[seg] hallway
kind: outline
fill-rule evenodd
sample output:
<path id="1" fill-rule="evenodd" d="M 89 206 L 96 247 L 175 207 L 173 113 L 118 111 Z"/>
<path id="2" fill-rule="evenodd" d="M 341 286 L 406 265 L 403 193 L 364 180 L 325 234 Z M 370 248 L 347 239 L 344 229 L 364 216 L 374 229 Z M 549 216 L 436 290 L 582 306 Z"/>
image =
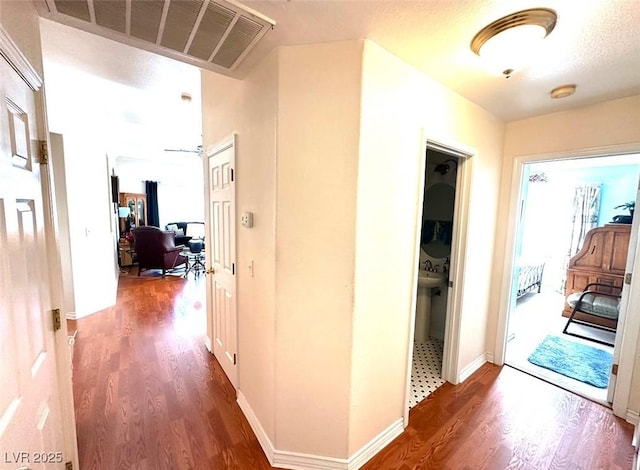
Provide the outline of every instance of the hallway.
<path id="1" fill-rule="evenodd" d="M 234 391 L 217 362 L 204 346 L 202 334 L 205 322 L 205 278 L 160 277 L 151 273 L 139 277 L 121 274 L 116 307 L 79 320 L 74 353 L 74 391 L 81 470 L 139 469 L 144 470 L 218 469 L 254 470 L 271 468 L 254 434 L 236 402 Z M 628 470 L 632 468 L 633 450 L 631 444 L 632 426 L 617 418 L 606 408 L 507 367 L 502 368 L 486 364 L 461 385 L 445 384 L 411 410 L 409 424 L 403 433 L 362 468 L 389 470 L 467 468 L 495 470 L 518 467 L 525 469 L 572 468 L 613 468 Z"/>
<path id="2" fill-rule="evenodd" d="M 205 329 L 205 277 L 185 279 L 169 275 L 163 278 L 150 273 L 139 278 L 134 275 L 121 275 L 118 288 L 117 306 L 78 321 L 78 331 L 74 348 L 74 387 L 80 466 L 81 470 L 136 469 L 271 469 L 260 446 L 236 402 L 235 392 L 217 362 L 204 346 L 202 333 Z"/>

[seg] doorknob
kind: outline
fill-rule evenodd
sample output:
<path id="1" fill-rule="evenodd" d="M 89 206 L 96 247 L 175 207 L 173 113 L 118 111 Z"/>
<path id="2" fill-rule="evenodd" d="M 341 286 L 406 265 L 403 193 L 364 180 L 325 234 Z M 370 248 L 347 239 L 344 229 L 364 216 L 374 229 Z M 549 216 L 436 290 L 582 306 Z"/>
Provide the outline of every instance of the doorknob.
<path id="1" fill-rule="evenodd" d="M 215 269 L 211 267 L 206 270 L 206 274 L 213 274 L 215 273 Z"/>

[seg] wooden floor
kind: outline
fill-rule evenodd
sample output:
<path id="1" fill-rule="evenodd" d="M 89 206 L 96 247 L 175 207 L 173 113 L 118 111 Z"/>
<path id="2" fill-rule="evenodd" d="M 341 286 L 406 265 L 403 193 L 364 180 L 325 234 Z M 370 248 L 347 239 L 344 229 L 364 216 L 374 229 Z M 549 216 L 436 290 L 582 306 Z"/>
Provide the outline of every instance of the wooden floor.
<path id="1" fill-rule="evenodd" d="M 81 470 L 146 469 L 271 469 L 255 437 L 235 400 L 235 393 L 216 361 L 203 345 L 205 281 L 168 276 L 162 279 L 149 273 L 140 277 L 121 276 L 116 307 L 78 321 L 74 355 L 74 389 Z M 510 368 L 486 365 L 460 386 L 446 384 L 411 411 L 409 428 L 363 468 L 368 470 L 443 469 L 632 469 L 631 426 L 613 416 L 610 410 Z"/>
<path id="2" fill-rule="evenodd" d="M 633 449 L 631 445 L 633 430 L 631 425 L 615 417 L 609 409 L 506 366 L 502 368 L 490 364 L 486 364 L 461 385 L 445 384 L 411 410 L 409 424 L 404 433 L 364 466 L 365 470 L 382 469 L 433 469 L 472 470 L 517 469 L 530 470 L 553 469 L 587 470 L 598 469 L 632 469 Z"/>
<path id="3" fill-rule="evenodd" d="M 140 279 L 136 276 L 121 276 L 116 307 L 78 321 L 74 355 L 74 391 L 80 464 L 80 470 L 167 469 L 266 469 L 271 468 L 249 425 L 237 404 L 235 393 L 219 365 L 203 344 L 205 285 L 203 276 L 198 282 L 171 276 L 160 278 L 147 271 Z"/>

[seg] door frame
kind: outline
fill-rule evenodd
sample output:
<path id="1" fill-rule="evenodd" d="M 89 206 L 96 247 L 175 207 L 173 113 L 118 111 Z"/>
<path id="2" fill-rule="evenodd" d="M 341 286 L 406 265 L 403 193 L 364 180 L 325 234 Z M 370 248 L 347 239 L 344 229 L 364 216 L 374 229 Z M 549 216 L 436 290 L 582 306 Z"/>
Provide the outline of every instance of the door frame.
<path id="1" fill-rule="evenodd" d="M 525 163 L 546 162 L 571 159 L 601 157 L 640 153 L 640 142 L 631 143 L 568 151 L 518 156 L 514 158 L 511 176 L 511 186 L 505 242 L 505 255 L 503 263 L 496 337 L 494 348 L 494 364 L 501 366 L 505 363 L 509 316 L 512 306 L 513 271 L 519 223 L 522 209 L 520 202 L 523 189 L 522 175 Z M 631 422 L 638 422 L 637 413 L 629 412 L 628 407 L 633 372 L 635 367 L 635 349 L 640 339 L 640 315 L 623 315 L 618 328 L 624 332 L 620 346 L 620 359 L 613 403 L 614 414 Z M 633 276 L 629 290 L 627 311 L 638 311 L 640 307 L 640 276 Z M 636 261 L 640 252 L 640 238 L 636 236 Z"/>
<path id="2" fill-rule="evenodd" d="M 206 148 L 202 153 L 202 159 L 204 175 L 204 190 L 205 212 L 204 218 L 205 226 L 205 233 L 210 234 L 211 229 L 210 210 L 210 198 L 211 176 L 209 170 L 209 158 L 219 153 L 231 148 L 233 150 L 232 165 L 234 176 L 232 192 L 232 197 L 234 200 L 234 207 L 237 212 L 235 185 L 237 182 L 236 159 L 237 155 L 237 132 Z M 213 312 L 212 308 L 214 300 L 210 282 L 207 278 L 206 287 L 206 299 L 207 303 L 206 328 L 205 344 L 210 353 L 214 355 L 214 337 L 215 339 Z M 233 237 L 235 241 L 233 252 L 233 256 L 234 262 L 237 262 L 237 223 L 236 225 L 237 214 L 234 214 L 233 221 Z M 237 354 L 236 375 L 235 380 L 229 378 L 237 391 L 238 387 L 239 373 L 241 360 L 239 350 Z M 234 312 L 236 327 L 236 345 L 238 345 L 239 331 L 238 313 L 236 300 Z M 207 276 L 212 266 L 210 250 L 206 250 Z M 234 276 L 236 299 L 237 299 L 238 294 L 237 283 L 237 276 Z M 211 244 L 211 240 L 207 243 Z"/>
<path id="3" fill-rule="evenodd" d="M 67 312 L 64 311 L 64 289 L 61 276 L 62 264 L 58 247 L 58 226 L 57 207 L 55 201 L 53 174 L 53 160 L 49 157 L 49 164 L 40 164 L 45 244 L 47 249 L 48 283 L 49 283 L 51 308 L 61 308 L 61 318 L 65 318 Z M 79 466 L 72 378 L 72 350 L 69 341 L 66 322 L 62 321 L 60 329 L 54 333 L 54 343 L 57 381 L 59 390 L 61 417 L 65 449 L 64 450 L 65 460 L 70 460 L 75 467 Z M 47 148 L 51 150 L 46 109 L 46 99 L 43 88 L 44 82 L 40 75 L 4 28 L 0 24 L 0 53 L 34 92 L 38 130 L 38 140 L 47 142 Z"/>
<path id="4" fill-rule="evenodd" d="M 455 158 L 458 164 L 457 168 L 452 237 L 452 247 L 450 257 L 450 272 L 445 319 L 444 348 L 443 353 L 442 378 L 455 385 L 465 379 L 461 375 L 459 360 L 460 342 L 461 311 L 463 292 L 457 287 L 463 285 L 467 240 L 467 228 L 469 218 L 470 190 L 472 167 L 472 158 L 477 152 L 473 149 L 457 142 L 447 143 L 428 138 L 422 138 L 420 167 L 416 170 L 420 172 L 418 183 L 418 209 L 415 222 L 416 230 L 414 260 L 414 286 L 417 286 L 417 281 L 421 244 L 420 232 L 422 225 L 422 213 L 424 198 L 427 149 L 434 150 Z M 404 427 L 408 426 L 409 416 L 409 403 L 411 391 L 411 378 L 413 362 L 413 343 L 415 334 L 416 298 L 418 287 L 414 287 L 410 316 L 408 354 L 404 411 Z"/>

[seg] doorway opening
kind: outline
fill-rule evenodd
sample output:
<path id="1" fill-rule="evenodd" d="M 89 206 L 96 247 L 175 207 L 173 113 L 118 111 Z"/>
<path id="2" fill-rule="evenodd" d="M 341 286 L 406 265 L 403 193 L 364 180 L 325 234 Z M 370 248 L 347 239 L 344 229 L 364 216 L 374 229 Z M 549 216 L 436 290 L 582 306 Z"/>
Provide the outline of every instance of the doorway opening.
<path id="1" fill-rule="evenodd" d="M 449 280 L 452 266 L 456 213 L 458 190 L 460 183 L 460 156 L 440 147 L 433 146 L 427 143 L 424 185 L 424 194 L 419 239 L 418 273 L 410 391 L 408 405 L 412 408 L 434 391 L 448 379 L 443 367 L 450 359 L 447 355 L 450 326 L 448 327 L 452 285 Z"/>
<path id="2" fill-rule="evenodd" d="M 612 381 L 609 377 L 624 322 L 618 322 L 616 332 L 605 331 L 589 325 L 567 324 L 572 308 L 565 302 L 568 294 L 584 291 L 589 283 L 596 282 L 622 287 L 629 246 L 632 216 L 627 209 L 635 204 L 640 173 L 640 155 L 635 154 L 525 163 L 523 167 L 521 196 L 513 265 L 511 298 L 507 326 L 506 364 L 609 407 L 613 399 Z M 584 357 L 598 358 L 598 362 L 584 368 L 567 365 L 573 360 L 584 363 Z M 555 362 L 552 354 L 563 351 L 562 365 Z M 595 317 L 586 317 L 592 325 L 600 321 Z M 566 331 L 584 336 L 578 337 L 562 332 Z"/>

